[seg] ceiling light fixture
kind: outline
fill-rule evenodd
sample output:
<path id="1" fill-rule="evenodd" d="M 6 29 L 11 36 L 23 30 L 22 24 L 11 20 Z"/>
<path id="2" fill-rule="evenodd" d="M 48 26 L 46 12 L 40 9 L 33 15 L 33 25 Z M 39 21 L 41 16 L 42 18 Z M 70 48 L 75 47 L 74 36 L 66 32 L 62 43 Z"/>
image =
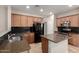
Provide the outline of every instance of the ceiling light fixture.
<path id="1" fill-rule="evenodd" d="M 31 6 L 26 6 L 27 9 L 31 8 L 29 7 Z"/>
<path id="2" fill-rule="evenodd" d="M 40 11 L 41 12 L 45 11 L 41 8 Z"/>
<path id="3" fill-rule="evenodd" d="M 50 16 L 51 15 L 54 13 L 50 12 Z"/>

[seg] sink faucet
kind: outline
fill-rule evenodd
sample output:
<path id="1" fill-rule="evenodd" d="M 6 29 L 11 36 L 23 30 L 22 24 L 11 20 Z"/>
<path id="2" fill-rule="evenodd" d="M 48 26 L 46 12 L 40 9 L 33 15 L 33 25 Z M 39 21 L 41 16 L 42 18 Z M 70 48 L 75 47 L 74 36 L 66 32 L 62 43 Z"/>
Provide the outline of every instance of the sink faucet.
<path id="1" fill-rule="evenodd" d="M 8 40 L 9 39 L 14 35 L 16 34 L 9 34 L 8 36 Z"/>

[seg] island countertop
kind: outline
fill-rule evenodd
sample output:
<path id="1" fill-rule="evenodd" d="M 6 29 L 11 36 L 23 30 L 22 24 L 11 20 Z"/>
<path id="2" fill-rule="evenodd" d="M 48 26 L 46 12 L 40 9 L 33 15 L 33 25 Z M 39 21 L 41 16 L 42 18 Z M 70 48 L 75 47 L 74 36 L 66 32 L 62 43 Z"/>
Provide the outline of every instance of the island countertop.
<path id="1" fill-rule="evenodd" d="M 67 37 L 68 39 L 68 35 L 65 33 L 54 32 L 56 33 L 52 34 L 42 35 L 41 37 L 45 38 L 55 43 L 61 42 L 62 41 L 66 39 Z"/>

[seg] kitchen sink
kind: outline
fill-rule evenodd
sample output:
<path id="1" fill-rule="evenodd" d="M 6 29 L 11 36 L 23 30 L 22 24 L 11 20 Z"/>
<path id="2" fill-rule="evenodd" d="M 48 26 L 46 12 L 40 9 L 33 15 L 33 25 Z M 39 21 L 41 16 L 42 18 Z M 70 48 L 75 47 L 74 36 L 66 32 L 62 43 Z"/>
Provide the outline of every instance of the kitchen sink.
<path id="1" fill-rule="evenodd" d="M 21 41 L 22 40 L 22 36 L 17 34 L 10 34 L 12 35 L 8 35 L 8 39 L 10 43 L 17 41 Z"/>

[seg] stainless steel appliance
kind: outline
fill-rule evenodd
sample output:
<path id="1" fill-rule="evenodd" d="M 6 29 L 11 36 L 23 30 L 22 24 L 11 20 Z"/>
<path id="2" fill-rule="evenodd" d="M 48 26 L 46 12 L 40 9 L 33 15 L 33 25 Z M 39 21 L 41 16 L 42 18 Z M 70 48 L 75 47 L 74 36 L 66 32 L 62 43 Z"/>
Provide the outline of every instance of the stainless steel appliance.
<path id="1" fill-rule="evenodd" d="M 60 25 L 63 27 L 70 27 L 71 26 L 71 22 L 69 21 L 65 21 Z"/>
<path id="2" fill-rule="evenodd" d="M 58 27 L 58 31 L 63 32 L 67 32 L 65 33 L 71 32 L 71 22 L 69 21 L 64 21 L 61 25 L 61 27 Z"/>

